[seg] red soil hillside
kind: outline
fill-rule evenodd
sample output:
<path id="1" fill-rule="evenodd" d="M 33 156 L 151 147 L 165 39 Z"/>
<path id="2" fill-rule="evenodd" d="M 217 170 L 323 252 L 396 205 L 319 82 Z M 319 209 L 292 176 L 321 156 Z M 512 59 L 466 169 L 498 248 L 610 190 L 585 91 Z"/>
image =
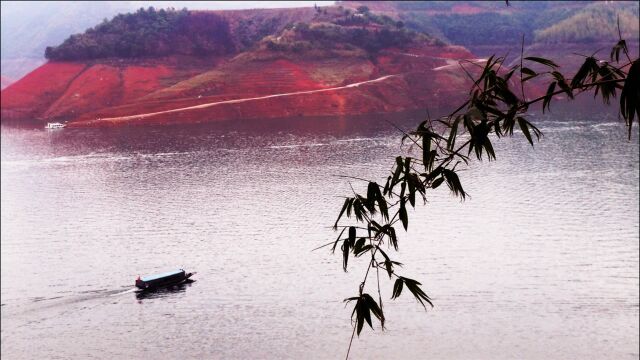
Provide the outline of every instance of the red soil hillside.
<path id="1" fill-rule="evenodd" d="M 433 46 L 402 51 L 391 49 L 381 53 L 374 59 L 355 57 L 317 59 L 276 57 L 269 59 L 248 59 L 240 57 L 223 61 L 183 58 L 178 62 L 173 59 L 155 60 L 151 63 L 141 64 L 135 61 L 96 61 L 89 63 L 49 62 L 2 92 L 2 121 L 31 120 L 42 123 L 49 121 L 69 121 L 69 126 L 110 126 L 116 124 L 150 124 L 187 123 L 246 118 L 276 118 L 294 116 L 353 115 L 423 108 L 428 104 L 431 108 L 454 106 L 456 98 L 450 93 L 462 94 L 469 86 L 456 66 L 446 67 L 448 59 L 474 58 L 465 48 Z M 199 109 L 180 109 L 229 100 L 241 100 L 235 103 L 223 103 Z M 350 87 L 345 86 L 379 78 L 388 75 L 397 75 L 376 82 Z M 291 94 L 263 99 L 243 100 L 277 94 Z M 145 115 L 164 111 L 172 112 L 153 115 Z"/>
<path id="2" fill-rule="evenodd" d="M 2 91 L 1 101 L 2 117 L 2 122 L 14 120 L 32 119 L 41 116 L 49 107 L 52 103 L 60 98 L 67 88 L 75 79 L 87 66 L 86 64 L 76 63 L 47 63 L 32 72 L 20 80 L 14 83 Z"/>
<path id="3" fill-rule="evenodd" d="M 177 13 L 179 21 L 190 21 L 185 34 L 176 34 L 186 43 L 177 47 L 174 54 L 142 58 L 129 56 L 143 48 L 118 49 L 118 41 L 108 51 L 130 55 L 121 57 L 105 57 L 85 45 L 113 40 L 119 34 L 111 32 L 128 22 L 126 17 L 88 31 L 47 52 L 59 58 L 80 57 L 73 61 L 60 60 L 50 61 L 2 91 L 2 123 L 41 124 L 52 121 L 66 121 L 69 127 L 138 124 L 192 123 L 233 119 L 276 118 L 295 116 L 350 115 L 400 111 L 423 108 L 453 107 L 468 88 L 468 80 L 455 64 L 457 59 L 474 59 L 473 55 L 463 47 L 443 45 L 424 35 L 409 32 L 396 26 L 395 21 L 372 15 L 355 16 L 341 9 L 333 8 L 328 12 L 309 9 L 215 12 L 216 29 L 225 29 L 223 40 L 205 37 L 207 12 Z M 158 14 L 140 12 L 128 18 L 147 19 Z M 153 38 L 140 40 L 140 46 L 148 47 Z M 171 52 L 166 43 L 158 43 L 163 52 Z M 193 30 L 200 35 L 192 40 L 188 32 Z M 306 23 L 290 22 L 300 18 Z"/>

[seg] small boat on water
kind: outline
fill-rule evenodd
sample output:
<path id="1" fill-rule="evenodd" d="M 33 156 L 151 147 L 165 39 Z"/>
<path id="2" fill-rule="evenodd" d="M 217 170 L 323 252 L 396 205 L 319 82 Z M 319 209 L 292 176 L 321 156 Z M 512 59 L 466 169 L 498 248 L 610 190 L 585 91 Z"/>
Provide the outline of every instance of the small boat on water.
<path id="1" fill-rule="evenodd" d="M 60 129 L 66 127 L 66 125 L 62 123 L 56 122 L 49 122 L 45 127 L 45 129 Z"/>
<path id="2" fill-rule="evenodd" d="M 190 277 L 195 273 L 187 273 L 182 269 L 175 270 L 159 274 L 147 276 L 141 278 L 140 276 L 136 279 L 135 284 L 136 287 L 143 290 L 150 289 L 154 289 L 167 286 L 171 286 L 181 284 L 190 281 Z"/>

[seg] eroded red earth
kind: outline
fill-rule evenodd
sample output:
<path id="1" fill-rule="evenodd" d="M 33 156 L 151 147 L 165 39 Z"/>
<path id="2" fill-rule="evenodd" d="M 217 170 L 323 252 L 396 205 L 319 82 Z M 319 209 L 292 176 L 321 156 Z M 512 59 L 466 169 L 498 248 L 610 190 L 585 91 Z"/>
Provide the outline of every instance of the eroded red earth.
<path id="1" fill-rule="evenodd" d="M 461 46 L 427 46 L 408 50 L 387 49 L 374 58 L 354 57 L 297 58 L 279 55 L 257 57 L 215 58 L 173 58 L 146 60 L 107 60 L 88 62 L 49 62 L 2 91 L 2 122 L 32 122 L 67 121 L 69 126 L 111 126 L 139 124 L 193 123 L 233 119 L 274 118 L 306 116 L 357 115 L 370 113 L 393 112 L 429 107 L 433 109 L 456 106 L 469 87 L 468 80 L 458 67 L 446 65 L 461 59 L 473 59 L 473 55 Z M 375 82 L 368 82 L 388 75 L 395 75 Z M 188 108 L 199 105 L 208 105 L 202 108 Z M 281 96 L 263 98 L 277 93 Z"/>

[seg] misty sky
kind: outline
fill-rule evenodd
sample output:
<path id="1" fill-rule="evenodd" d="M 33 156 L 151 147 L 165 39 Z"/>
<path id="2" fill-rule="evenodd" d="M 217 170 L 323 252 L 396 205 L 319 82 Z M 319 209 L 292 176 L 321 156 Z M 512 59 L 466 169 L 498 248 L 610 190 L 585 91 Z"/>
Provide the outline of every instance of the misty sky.
<path id="1" fill-rule="evenodd" d="M 274 8 L 297 7 L 313 6 L 315 3 L 319 6 L 324 6 L 333 5 L 335 1 L 184 1 L 131 1 L 132 6 L 135 8 L 152 6 L 157 7 L 168 7 L 172 6 L 176 8 L 186 7 L 189 9 L 241 9 L 264 8 Z"/>
<path id="2" fill-rule="evenodd" d="M 326 6 L 333 5 L 335 1 L 127 1 L 122 2 L 104 1 L 100 3 L 119 3 L 119 7 L 133 9 L 152 6 L 158 8 L 165 8 L 170 7 L 181 8 L 186 7 L 189 9 L 218 9 L 222 10 L 231 9 L 275 8 L 301 7 L 312 6 L 316 4 L 319 6 Z M 21 14 L 25 13 L 17 9 L 28 10 L 43 4 L 38 1 L 1 1 L 1 12 L 18 10 Z M 59 6 L 67 6 L 74 2 L 66 1 L 52 1 L 48 4 Z"/>

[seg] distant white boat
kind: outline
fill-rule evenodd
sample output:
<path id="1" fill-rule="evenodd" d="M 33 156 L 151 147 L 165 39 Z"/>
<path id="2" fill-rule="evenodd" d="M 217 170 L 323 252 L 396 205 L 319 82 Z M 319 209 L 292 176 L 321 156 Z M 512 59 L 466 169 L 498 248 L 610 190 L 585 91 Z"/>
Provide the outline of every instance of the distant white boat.
<path id="1" fill-rule="evenodd" d="M 64 128 L 66 125 L 62 123 L 56 122 L 49 122 L 45 127 L 45 129 L 57 129 Z"/>

